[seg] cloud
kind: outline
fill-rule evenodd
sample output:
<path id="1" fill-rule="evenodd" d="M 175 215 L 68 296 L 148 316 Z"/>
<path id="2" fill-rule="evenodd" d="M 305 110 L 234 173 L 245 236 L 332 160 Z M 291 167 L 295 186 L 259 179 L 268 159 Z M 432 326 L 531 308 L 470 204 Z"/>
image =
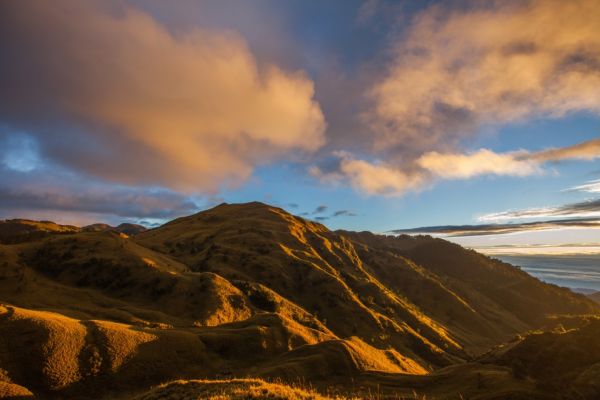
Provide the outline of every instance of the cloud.
<path id="1" fill-rule="evenodd" d="M 531 175 L 540 171 L 539 167 L 537 163 L 524 157 L 525 153 L 519 152 L 498 154 L 487 149 L 482 149 L 475 152 L 467 154 L 461 154 L 430 152 L 426 153 L 416 161 L 417 165 L 430 172 L 436 177 L 444 179 L 466 179 L 481 175 L 494 174 L 492 175 L 526 176 Z"/>
<path id="2" fill-rule="evenodd" d="M 65 215 L 71 214 L 72 218 L 95 222 L 108 220 L 120 222 L 124 219 L 131 220 L 146 219 L 165 220 L 197 212 L 200 206 L 195 200 L 175 192 L 165 189 L 116 185 L 94 180 L 60 169 L 49 167 L 44 171 L 16 171 L 0 166 L 0 174 L 2 178 L 0 185 L 0 216 L 4 218 L 20 217 L 53 219 L 55 215 L 63 220 Z"/>
<path id="3" fill-rule="evenodd" d="M 595 139 L 571 146 L 554 149 L 550 149 L 536 153 L 532 158 L 539 162 L 555 162 L 568 159 L 588 160 L 588 161 L 600 158 L 600 139 Z"/>
<path id="4" fill-rule="evenodd" d="M 353 153 L 336 151 L 332 154 L 339 159 L 334 167 L 312 166 L 309 172 L 324 182 L 343 182 L 366 194 L 399 196 L 409 191 L 417 191 L 441 179 L 468 179 L 484 175 L 527 176 L 542 172 L 545 163 L 567 160 L 591 160 L 600 157 L 600 139 L 562 148 L 533 152 L 521 150 L 499 154 L 487 149 L 464 150 L 471 138 L 490 128 L 537 118 L 560 118 L 570 113 L 584 111 L 600 113 L 600 52 L 600 10 L 594 0 L 578 0 L 570 2 L 555 0 L 528 0 L 500 2 L 471 2 L 458 9 L 435 4 L 416 15 L 403 33 L 397 36 L 388 59 L 387 70 L 375 79 L 367 93 L 371 104 L 362 114 L 362 120 L 369 128 L 370 142 L 363 144 L 364 136 L 360 136 L 360 148 L 352 148 Z"/>
<path id="5" fill-rule="evenodd" d="M 324 221 L 329 219 L 329 217 L 325 216 L 319 216 L 315 218 L 318 221 Z"/>
<path id="6" fill-rule="evenodd" d="M 466 154 L 429 152 L 424 154 L 415 161 L 417 165 L 431 173 L 434 177 L 444 179 L 466 179 L 482 175 L 515 176 L 526 176 L 541 173 L 543 164 L 568 160 L 584 160 L 588 161 L 600 158 L 600 138 L 569 146 L 544 150 L 537 152 L 519 151 L 503 153 L 497 153 L 487 149 L 482 149 Z"/>
<path id="7" fill-rule="evenodd" d="M 324 205 L 320 205 L 312 212 L 313 216 L 315 214 L 320 214 L 324 212 L 328 209 L 328 206 Z"/>
<path id="8" fill-rule="evenodd" d="M 349 210 L 338 210 L 333 213 L 332 217 L 348 216 L 352 217 L 357 215 L 357 214 Z"/>
<path id="9" fill-rule="evenodd" d="M 416 159 L 416 164 L 436 177 L 444 179 L 466 179 L 481 175 L 527 176 L 542 172 L 542 164 L 570 160 L 592 160 L 600 158 L 600 139 L 594 139 L 588 141 L 560 148 L 555 148 L 534 152 L 530 152 L 522 150 L 513 152 L 497 153 L 487 149 L 481 149 L 477 151 L 465 154 L 429 152 Z"/>
<path id="10" fill-rule="evenodd" d="M 570 146 L 533 152 L 522 150 L 503 153 L 497 153 L 485 148 L 464 154 L 458 153 L 442 153 L 434 151 L 425 153 L 410 164 L 405 164 L 404 168 L 395 167 L 394 165 L 380 161 L 373 162 L 355 159 L 351 153 L 339 151 L 334 153 L 337 162 L 321 167 L 314 166 L 309 169 L 311 175 L 325 182 L 348 182 L 357 190 L 372 195 L 400 196 L 409 191 L 417 191 L 437 180 L 446 179 L 468 179 L 486 175 L 523 177 L 543 173 L 543 164 L 568 160 L 592 160 L 600 157 L 600 138 Z"/>
<path id="11" fill-rule="evenodd" d="M 0 5 L 0 87 L 0 119 L 11 128 L 28 132 L 35 137 L 44 156 L 63 165 L 103 179 L 126 184 L 159 185 L 186 192 L 213 192 L 223 185 L 234 185 L 249 177 L 255 165 L 297 152 L 312 153 L 324 144 L 325 121 L 319 106 L 313 99 L 313 83 L 301 71 L 286 72 L 274 65 L 264 65 L 257 61 L 242 38 L 234 32 L 194 28 L 173 32 L 139 9 L 121 4 L 67 0 L 48 2 L 8 0 Z"/>
<path id="12" fill-rule="evenodd" d="M 514 210 L 488 214 L 479 217 L 478 220 L 483 221 L 502 221 L 518 219 L 540 218 L 563 217 L 568 217 L 572 218 L 581 217 L 600 217 L 600 199 L 580 202 L 553 207 L 532 208 L 521 210 Z"/>
<path id="13" fill-rule="evenodd" d="M 567 190 L 571 191 L 575 191 L 591 193 L 600 193 L 600 180 L 594 180 L 584 184 L 573 187 Z"/>
<path id="14" fill-rule="evenodd" d="M 492 235 L 531 231 L 566 228 L 600 228 L 600 199 L 593 199 L 584 201 L 555 206 L 512 210 L 481 215 L 477 219 L 486 224 L 472 225 L 459 225 L 435 226 L 393 230 L 392 233 L 420 233 L 441 234 L 454 237 Z M 585 184 L 569 189 L 579 191 L 594 193 L 598 188 L 598 181 L 592 181 Z M 508 222 L 506 221 L 535 220 L 530 222 Z"/>
<path id="15" fill-rule="evenodd" d="M 600 86 L 600 10 L 595 0 L 561 1 L 557 0 L 529 0 L 531 1 L 476 2 L 457 11 L 434 5 L 413 19 L 412 24 L 395 46 L 387 75 L 371 89 L 373 106 L 365 115 L 373 127 L 374 147 L 377 151 L 389 153 L 391 158 L 419 157 L 427 151 L 448 151 L 454 149 L 463 138 L 475 134 L 480 126 L 509 123 L 539 117 L 557 118 L 581 110 L 600 113 L 600 94 L 596 88 Z"/>
<path id="16" fill-rule="evenodd" d="M 600 218 L 593 218 L 579 219 L 574 218 L 572 219 L 564 219 L 521 223 L 503 224 L 462 225 L 453 225 L 424 227 L 405 229 L 397 229 L 389 232 L 399 234 L 438 234 L 453 237 L 496 235 L 530 231 L 566 228 L 600 228 Z"/>
<path id="17" fill-rule="evenodd" d="M 344 152 L 335 152 L 334 155 L 337 159 L 336 166 L 325 168 L 314 166 L 309 169 L 310 174 L 320 180 L 326 182 L 347 182 L 357 190 L 372 195 L 382 195 L 395 196 L 404 194 L 408 190 L 415 190 L 423 184 L 423 178 L 417 174 L 407 173 L 388 164 L 383 162 L 372 162 L 356 159 L 350 153 Z"/>

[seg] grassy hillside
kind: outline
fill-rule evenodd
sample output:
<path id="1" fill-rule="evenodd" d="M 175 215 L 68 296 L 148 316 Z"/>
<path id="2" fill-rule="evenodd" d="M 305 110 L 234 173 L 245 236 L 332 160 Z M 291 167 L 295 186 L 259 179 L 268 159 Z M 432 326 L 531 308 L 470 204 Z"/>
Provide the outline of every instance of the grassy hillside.
<path id="1" fill-rule="evenodd" d="M 105 226 L 91 226 L 83 229 L 44 222 L 5 221 L 0 227 L 5 236 L 0 247 L 0 396 L 36 394 L 47 397 L 96 398 L 139 395 L 145 398 L 169 398 L 171 392 L 183 398 L 232 398 L 249 397 L 312 398 L 308 385 L 330 397 L 377 394 L 384 397 L 426 395 L 430 398 L 456 398 L 465 393 L 483 399 L 495 394 L 530 395 L 548 378 L 528 372 L 524 380 L 514 362 L 529 365 L 513 353 L 488 350 L 526 331 L 559 326 L 576 329 L 585 322 L 579 315 L 598 313 L 600 306 L 585 297 L 539 281 L 516 268 L 449 243 L 426 237 L 388 237 L 366 233 L 336 232 L 262 203 L 220 206 L 131 236 Z M 592 358 L 573 375 L 577 379 L 594 379 Z M 171 380 L 179 381 L 147 391 L 150 387 Z M 254 380 L 234 380 L 243 376 Z M 302 382 L 301 387 L 287 385 Z"/>
<path id="2" fill-rule="evenodd" d="M 14 219 L 8 220 L 0 221 L 0 244 L 11 244 L 29 241 L 46 237 L 51 234 L 63 234 L 79 232 L 81 229 L 77 227 L 69 225 L 60 225 L 50 221 L 35 221 L 23 219 Z"/>

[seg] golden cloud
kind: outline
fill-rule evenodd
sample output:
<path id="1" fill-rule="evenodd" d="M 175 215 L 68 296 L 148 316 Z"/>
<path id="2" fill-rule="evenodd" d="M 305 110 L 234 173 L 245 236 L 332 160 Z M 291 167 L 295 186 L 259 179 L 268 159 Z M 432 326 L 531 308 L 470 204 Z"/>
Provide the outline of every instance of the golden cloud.
<path id="1" fill-rule="evenodd" d="M 420 157 L 416 162 L 420 167 L 428 171 L 437 177 L 445 179 L 466 179 L 481 175 L 529 176 L 540 171 L 539 165 L 535 162 L 523 157 L 526 153 L 518 152 L 498 154 L 487 149 L 481 149 L 475 152 L 467 154 L 461 154 L 429 152 Z"/>
<path id="2" fill-rule="evenodd" d="M 49 1 L 3 1 L 0 19 L 3 32 L 17 48 L 3 60 L 1 84 L 4 88 L 0 103 L 13 120 L 16 114 L 38 119 L 37 109 L 51 114 L 50 120 L 75 117 L 96 128 L 77 133 L 85 146 L 63 140 L 56 151 L 61 162 L 109 180 L 127 183 L 151 183 L 189 192 L 213 191 L 223 182 L 234 184 L 246 179 L 257 164 L 268 162 L 293 152 L 313 152 L 324 144 L 324 118 L 319 106 L 313 99 L 313 83 L 301 72 L 286 72 L 274 65 L 261 67 L 242 38 L 232 32 L 195 29 L 183 32 L 172 32 L 148 15 L 136 8 L 70 0 Z M 112 143 L 108 148 L 94 151 L 96 143 Z"/>
<path id="3" fill-rule="evenodd" d="M 535 117 L 561 117 L 568 113 L 584 110 L 600 114 L 600 32 L 600 9 L 596 0 L 532 0 L 522 2 L 502 1 L 487 3 L 476 3 L 477 7 L 455 11 L 438 6 L 431 7 L 418 16 L 394 50 L 395 55 L 386 75 L 372 90 L 373 107 L 365 116 L 373 127 L 375 150 L 386 150 L 392 146 L 416 157 L 427 151 L 453 149 L 460 139 L 486 124 L 500 124 Z"/>
<path id="4" fill-rule="evenodd" d="M 595 139 L 571 146 L 560 148 L 550 149 L 536 153 L 532 158 L 539 162 L 553 162 L 570 159 L 592 160 L 600 158 L 600 139 Z"/>
<path id="5" fill-rule="evenodd" d="M 520 151 L 497 153 L 487 149 L 481 149 L 468 153 L 444 153 L 433 151 L 425 153 L 414 161 L 409 168 L 402 169 L 381 161 L 373 162 L 357 159 L 350 153 L 338 151 L 333 154 L 340 160 L 335 170 L 323 171 L 317 167 L 309 169 L 312 175 L 323 181 L 336 182 L 346 181 L 359 191 L 374 195 L 384 195 L 399 196 L 408 191 L 416 191 L 437 180 L 468 179 L 486 175 L 523 177 L 543 173 L 544 163 L 571 160 L 592 160 L 600 157 L 600 138 L 570 146 L 545 150 L 537 152 Z M 596 181 L 573 189 L 593 192 L 599 190 Z"/>
<path id="6" fill-rule="evenodd" d="M 332 183 L 347 182 L 356 190 L 371 195 L 399 196 L 403 194 L 407 191 L 416 190 L 423 186 L 426 182 L 425 178 L 422 173 L 416 172 L 406 172 L 381 161 L 371 162 L 355 158 L 349 153 L 340 151 L 333 154 L 338 158 L 339 164 L 335 170 L 331 171 L 325 171 L 318 167 L 311 167 L 309 171 L 311 175 L 324 182 Z"/>

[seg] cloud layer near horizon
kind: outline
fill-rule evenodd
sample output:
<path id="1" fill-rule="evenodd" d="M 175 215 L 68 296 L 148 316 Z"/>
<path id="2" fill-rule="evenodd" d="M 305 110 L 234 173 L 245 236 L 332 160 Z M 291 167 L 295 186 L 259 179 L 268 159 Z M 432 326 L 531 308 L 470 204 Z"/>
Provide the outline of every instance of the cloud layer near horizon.
<path id="1" fill-rule="evenodd" d="M 22 0 L 2 2 L 0 6 L 0 47 L 3 53 L 0 68 L 0 119 L 10 129 L 28 132 L 40 142 L 40 149 L 44 156 L 60 164 L 109 181 L 128 184 L 153 184 L 188 192 L 215 192 L 220 186 L 234 185 L 248 178 L 255 166 L 294 152 L 314 152 L 324 143 L 325 120 L 319 106 L 313 99 L 313 83 L 301 71 L 286 72 L 274 65 L 259 65 L 242 38 L 234 32 L 200 29 L 172 32 L 142 10 L 114 2 L 60 0 L 49 2 Z"/>
<path id="2" fill-rule="evenodd" d="M 540 218 L 555 218 L 559 217 L 566 218 L 596 217 L 600 218 L 600 199 L 591 200 L 552 207 L 529 208 L 529 209 L 505 211 L 496 213 L 487 214 L 479 217 L 478 220 L 488 222 L 497 222 L 511 220 L 516 220 Z"/>
<path id="3" fill-rule="evenodd" d="M 523 232 L 567 228 L 596 228 L 600 229 L 600 218 L 578 218 L 574 219 L 564 219 L 540 221 L 520 223 L 500 224 L 462 225 L 454 225 L 440 226 L 422 227 L 406 229 L 398 229 L 389 231 L 395 234 L 437 234 L 452 237 L 465 237 L 476 236 L 499 235 Z"/>
<path id="4" fill-rule="evenodd" d="M 161 221 L 196 212 L 201 207 L 206 205 L 204 201 L 200 204 L 187 196 L 169 190 L 157 188 L 142 188 L 111 184 L 98 181 L 91 181 L 84 177 L 56 168 L 44 172 L 38 171 L 17 171 L 8 169 L 0 163 L 0 174 L 3 178 L 0 182 L 0 218 L 21 217 L 35 219 L 52 219 L 52 216 L 60 215 L 61 221 L 78 224 L 84 224 L 108 219 L 116 223 L 125 220 L 129 221 L 154 220 Z"/>

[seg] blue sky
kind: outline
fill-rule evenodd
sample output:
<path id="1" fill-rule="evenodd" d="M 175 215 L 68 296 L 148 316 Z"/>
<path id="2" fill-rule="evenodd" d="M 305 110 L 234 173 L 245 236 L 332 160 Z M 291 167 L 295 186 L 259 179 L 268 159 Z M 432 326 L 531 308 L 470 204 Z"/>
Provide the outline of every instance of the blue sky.
<path id="1" fill-rule="evenodd" d="M 265 201 L 337 229 L 388 231 L 397 229 L 439 226 L 586 219 L 586 226 L 553 227 L 546 233 L 525 230 L 517 234 L 452 239 L 472 246 L 519 243 L 599 242 L 597 231 L 589 227 L 600 217 L 600 147 L 600 50 L 599 7 L 592 1 L 437 2 L 427 1 L 202 1 L 114 0 L 85 2 L 61 0 L 50 3 L 18 1 L 4 3 L 0 15 L 0 83 L 5 89 L 0 96 L 0 218 L 26 217 L 78 224 L 127 221 L 155 224 L 224 202 Z"/>

